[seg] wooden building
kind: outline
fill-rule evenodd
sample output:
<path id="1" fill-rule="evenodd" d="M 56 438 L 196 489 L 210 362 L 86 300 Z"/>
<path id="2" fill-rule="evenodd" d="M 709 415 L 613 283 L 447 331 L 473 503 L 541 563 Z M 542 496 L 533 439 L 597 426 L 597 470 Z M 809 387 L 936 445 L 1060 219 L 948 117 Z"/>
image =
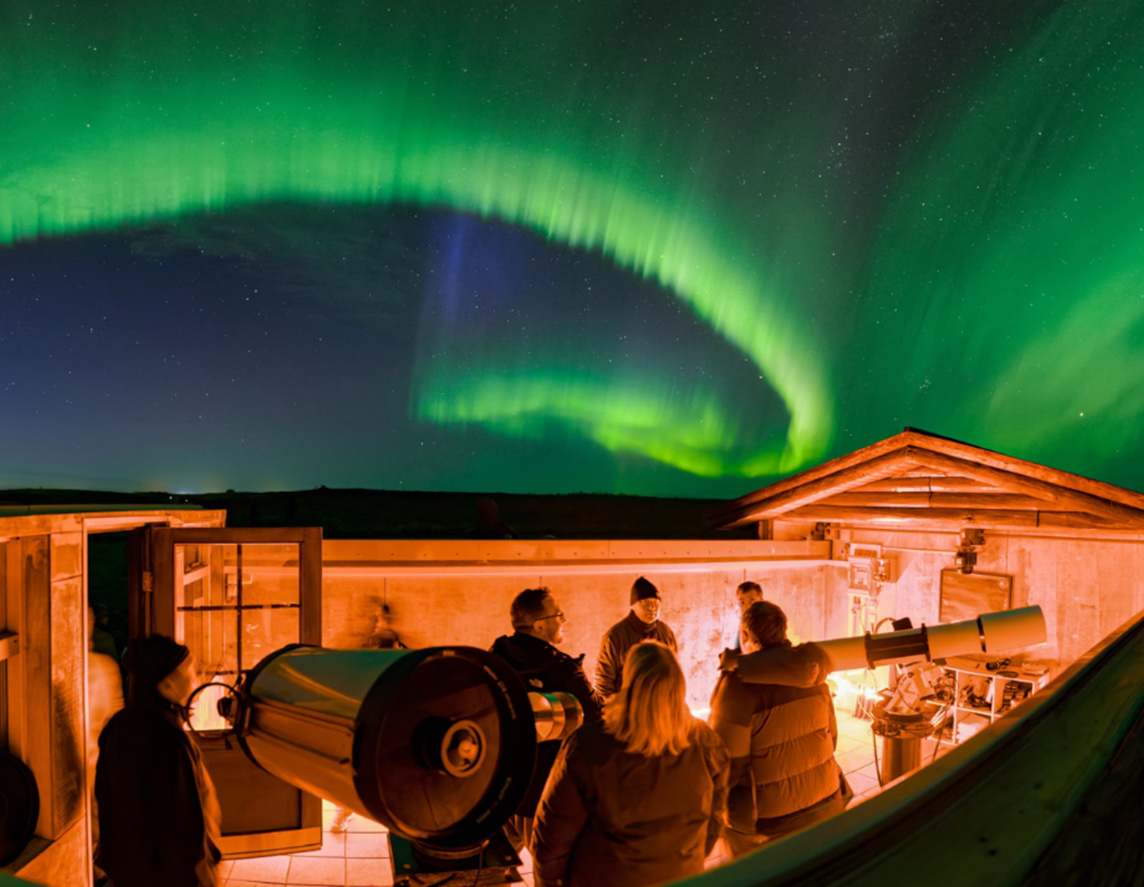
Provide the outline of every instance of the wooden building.
<path id="1" fill-rule="evenodd" d="M 221 526 L 225 516 L 222 512 L 162 507 L 125 510 L 102 506 L 66 507 L 48 509 L 0 508 L 0 680 L 0 745 L 30 768 L 37 788 L 39 808 L 32 841 L 0 873 L 15 875 L 32 883 L 71 886 L 91 883 L 91 841 L 86 762 L 88 613 L 87 600 L 87 545 L 89 534 L 134 530 L 152 524 L 176 526 Z M 6 815 L 15 812 L 5 803 Z"/>
<path id="2" fill-rule="evenodd" d="M 705 707 L 714 681 L 716 656 L 736 635 L 735 585 L 754 578 L 789 615 L 793 635 L 807 641 L 884 630 L 890 617 L 931 624 L 984 609 L 1042 606 L 1049 643 L 1026 653 L 1051 669 L 1047 685 L 942 757 L 834 819 L 693 880 L 698 885 L 1074 883 L 1095 864 L 1088 851 L 1096 835 L 1104 841 L 1094 883 L 1113 884 L 1140 862 L 1141 825 L 1122 811 L 1139 796 L 1144 664 L 1144 495 L 921 432 L 908 431 L 735 500 L 716 520 L 721 526 L 758 524 L 758 540 L 431 540 L 322 540 L 320 529 L 227 529 L 224 513 L 159 507 L 132 511 L 59 509 L 57 514 L 0 514 L 0 731 L 10 751 L 32 768 L 42 798 L 35 839 L 4 872 L 53 887 L 90 883 L 88 786 L 83 761 L 87 713 L 85 684 L 87 541 L 91 533 L 127 532 L 131 634 L 164 632 L 186 643 L 221 692 L 277 647 L 300 641 L 344 648 L 365 644 L 385 604 L 396 630 L 409 645 L 468 644 L 484 648 L 509 629 L 508 604 L 522 587 L 549 586 L 570 618 L 564 649 L 583 654 L 590 673 L 602 633 L 627 612 L 630 582 L 642 574 L 661 587 L 663 619 L 676 629 L 692 707 Z M 233 857 L 304 850 L 321 840 L 320 812 L 308 797 L 271 785 L 232 743 L 211 738 L 210 705 L 203 705 L 199 742 L 221 792 L 226 852 Z"/>
<path id="3" fill-rule="evenodd" d="M 831 541 L 833 569 L 827 570 L 827 637 L 874 631 L 886 617 L 911 617 L 914 626 L 981 609 L 1040 605 L 1046 618 L 1048 643 L 1026 652 L 1051 668 L 1049 684 L 943 756 L 838 817 L 690 882 L 706 887 L 916 883 L 930 885 L 1118 885 L 1139 882 L 1144 866 L 1144 819 L 1138 801 L 1144 782 L 1144 495 L 913 429 L 741 497 L 716 519 L 723 527 L 757 522 L 760 538 L 821 537 Z"/>

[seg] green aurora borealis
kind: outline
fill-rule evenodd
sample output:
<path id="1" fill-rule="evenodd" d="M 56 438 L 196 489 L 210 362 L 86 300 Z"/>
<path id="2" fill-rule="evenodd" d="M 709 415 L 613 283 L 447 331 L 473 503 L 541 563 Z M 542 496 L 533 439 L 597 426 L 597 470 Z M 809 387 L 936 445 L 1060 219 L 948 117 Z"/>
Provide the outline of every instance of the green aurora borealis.
<path id="1" fill-rule="evenodd" d="M 1144 400 L 1144 145 L 1144 10 L 1135 2 L 1024 3 L 985 15 L 986 4 L 887 3 L 835 4 L 813 16 L 801 4 L 678 6 L 594 3 L 574 6 L 431 3 L 401 7 L 362 3 L 125 3 L 79 7 L 10 1 L 1 15 L 3 130 L 0 134 L 0 256 L 34 243 L 280 204 L 405 206 L 457 211 L 532 231 L 556 246 L 597 255 L 660 287 L 758 371 L 760 391 L 749 403 L 698 373 L 693 384 L 573 364 L 580 343 L 554 343 L 526 361 L 511 345 L 463 349 L 456 330 L 421 331 L 404 421 L 541 443 L 552 434 L 723 483 L 711 491 L 741 490 L 913 425 L 1130 486 L 1144 480 L 1134 465 Z M 511 483 L 493 476 L 472 481 L 478 489 Z M 363 476 L 362 485 L 386 485 L 384 475 Z M 657 492 L 674 492 L 669 472 Z"/>

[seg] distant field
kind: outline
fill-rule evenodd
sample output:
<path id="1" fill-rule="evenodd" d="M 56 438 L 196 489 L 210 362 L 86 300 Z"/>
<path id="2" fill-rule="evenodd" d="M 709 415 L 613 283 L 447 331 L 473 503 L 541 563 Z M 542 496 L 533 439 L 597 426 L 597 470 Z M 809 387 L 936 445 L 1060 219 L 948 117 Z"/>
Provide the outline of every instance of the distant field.
<path id="1" fill-rule="evenodd" d="M 711 527 L 711 515 L 726 505 L 725 500 L 675 499 L 595 494 L 542 495 L 406 492 L 322 488 L 306 491 L 263 493 L 234 492 L 175 496 L 161 491 L 135 494 L 66 490 L 0 490 L 0 506 L 165 504 L 179 503 L 226 509 L 228 526 L 322 526 L 327 538 L 462 538 L 475 534 L 478 501 L 490 495 L 498 504 L 500 517 L 520 539 L 550 537 L 565 539 L 608 538 L 752 538 L 751 527 L 727 533 Z"/>

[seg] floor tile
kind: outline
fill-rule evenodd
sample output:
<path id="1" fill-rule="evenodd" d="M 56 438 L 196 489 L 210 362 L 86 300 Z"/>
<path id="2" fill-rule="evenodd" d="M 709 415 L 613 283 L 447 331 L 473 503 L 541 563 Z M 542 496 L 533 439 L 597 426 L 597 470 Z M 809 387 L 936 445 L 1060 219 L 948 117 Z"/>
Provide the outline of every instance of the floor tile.
<path id="1" fill-rule="evenodd" d="M 331 857 L 344 858 L 346 848 L 346 835 L 342 833 L 323 832 L 323 840 L 322 847 L 316 850 L 293 854 L 293 858 L 318 857 Z"/>
<path id="2" fill-rule="evenodd" d="M 224 860 L 219 863 L 218 869 L 221 879 L 225 881 L 229 875 L 234 863 L 234 860 Z"/>
<path id="3" fill-rule="evenodd" d="M 346 887 L 391 887 L 394 882 L 390 863 L 388 859 L 380 859 L 348 858 L 346 862 Z"/>
<path id="4" fill-rule="evenodd" d="M 853 752 L 836 753 L 835 758 L 844 773 L 848 774 L 861 769 L 873 763 L 873 758 L 872 754 L 867 754 L 861 751 L 851 751 Z"/>
<path id="5" fill-rule="evenodd" d="M 352 833 L 356 832 L 361 833 L 383 833 L 388 830 L 382 825 L 366 817 L 358 815 L 355 815 L 349 820 L 347 830 Z"/>
<path id="6" fill-rule="evenodd" d="M 879 784 L 877 774 L 872 764 L 869 766 L 847 774 L 846 777 L 853 791 L 857 794 L 861 794 L 866 792 L 871 789 L 879 789 Z"/>
<path id="7" fill-rule="evenodd" d="M 345 884 L 346 870 L 344 859 L 320 858 L 308 858 L 294 857 L 290 863 L 287 885 L 332 885 L 332 887 L 341 887 Z"/>
<path id="8" fill-rule="evenodd" d="M 285 883 L 291 857 L 285 856 L 271 856 L 258 858 L 235 860 L 230 875 L 231 879 L 259 882 L 260 883 L 281 885 Z"/>
<path id="9" fill-rule="evenodd" d="M 348 833 L 346 837 L 346 857 L 359 858 L 363 857 L 386 858 L 390 856 L 387 840 L 385 834 L 367 833 Z"/>
<path id="10" fill-rule="evenodd" d="M 838 739 L 837 752 L 843 752 L 860 751 L 872 755 L 873 743 L 870 735 L 858 737 L 845 734 L 841 734 Z"/>

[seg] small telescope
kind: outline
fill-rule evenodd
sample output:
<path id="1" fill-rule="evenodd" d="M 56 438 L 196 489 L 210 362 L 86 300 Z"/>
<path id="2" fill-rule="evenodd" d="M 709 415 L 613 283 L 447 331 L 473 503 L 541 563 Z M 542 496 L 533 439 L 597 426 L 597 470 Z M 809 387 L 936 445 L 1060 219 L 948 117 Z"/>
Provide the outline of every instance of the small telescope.
<path id="1" fill-rule="evenodd" d="M 440 647 L 417 650 L 336 650 L 307 645 L 290 645 L 266 657 L 250 672 L 237 696 L 219 700 L 219 712 L 234 726 L 239 743 L 249 758 L 282 781 L 387 825 L 392 837 L 409 842 L 401 877 L 420 871 L 444 872 L 466 870 L 468 858 L 489 867 L 489 861 L 477 858 L 491 837 L 502 841 L 501 828 L 517 810 L 532 777 L 537 741 L 564 739 L 583 722 L 580 704 L 571 694 L 528 692 L 516 672 L 497 656 L 471 647 Z M 506 840 L 508 865 L 520 864 Z M 399 851 L 395 844 L 393 863 L 397 866 Z"/>
<path id="2" fill-rule="evenodd" d="M 977 619 L 947 624 L 941 624 L 880 634 L 867 633 L 861 636 L 828 640 L 816 643 L 830 657 L 833 672 L 907 662 L 923 658 L 930 661 L 978 653 L 995 653 L 1045 643 L 1047 635 L 1045 620 L 1039 605 L 978 615 Z"/>

